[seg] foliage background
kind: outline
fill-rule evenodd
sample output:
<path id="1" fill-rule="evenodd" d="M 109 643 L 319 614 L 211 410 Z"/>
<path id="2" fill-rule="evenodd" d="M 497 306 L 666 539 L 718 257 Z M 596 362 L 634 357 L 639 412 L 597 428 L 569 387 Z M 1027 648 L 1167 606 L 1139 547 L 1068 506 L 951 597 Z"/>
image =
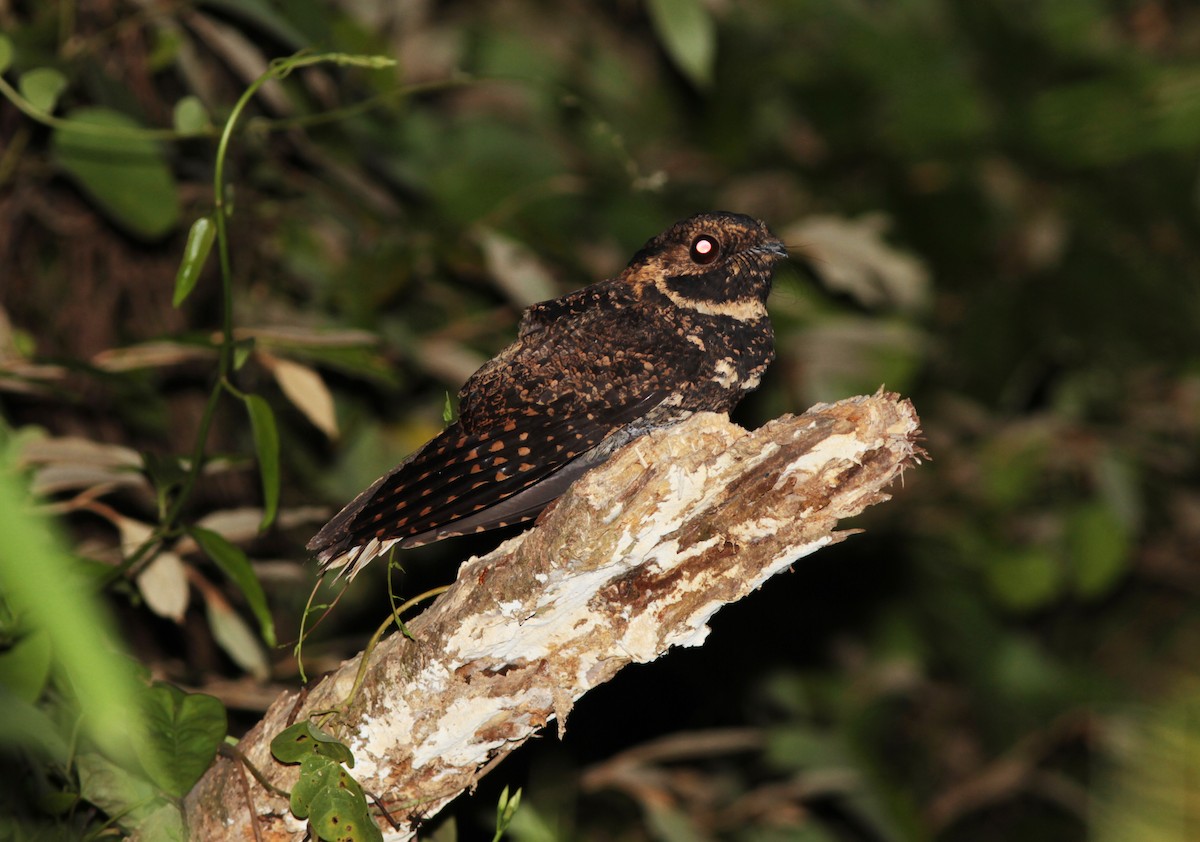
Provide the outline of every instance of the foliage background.
<path id="1" fill-rule="evenodd" d="M 690 213 L 719 207 L 761 216 L 813 265 L 781 270 L 771 305 L 780 355 L 766 383 L 736 414 L 745 425 L 885 384 L 915 400 L 934 460 L 909 474 L 893 500 L 853 524 L 868 531 L 809 560 L 718 617 L 707 645 L 628 672 L 578 705 L 564 739 L 527 747 L 454 811 L 460 833 L 486 828 L 501 784 L 526 787 L 513 838 L 912 840 L 1186 839 L 1200 832 L 1196 663 L 1200 553 L 1198 314 L 1200 307 L 1200 9 L 1166 0 L 915 0 L 886 4 L 846 0 L 445 3 L 91 0 L 86 3 L 0 3 L 8 91 L 0 105 L 0 409 L 8 462 L 52 507 L 75 557 L 113 566 L 159 521 L 175 458 L 192 451 L 215 365 L 222 296 L 214 259 L 183 308 L 172 308 L 173 283 L 191 220 L 213 211 L 214 130 L 269 60 L 307 47 L 394 57 L 391 70 L 316 66 L 261 89 L 230 149 L 234 318 L 246 360 L 233 380 L 272 405 L 281 441 L 282 501 L 277 525 L 259 536 L 261 495 L 245 411 L 226 400 L 206 444 L 213 461 L 181 512 L 246 550 L 283 641 L 294 637 L 313 574 L 302 544 L 326 516 L 439 428 L 446 395 L 511 338 L 523 306 L 611 275 L 648 236 Z M 235 735 L 298 673 L 291 649 L 264 646 L 245 594 L 184 535 L 172 532 L 153 568 L 102 590 L 121 640 L 146 675 L 220 697 Z M 16 596 L 9 581 L 0 638 L 4 693 L 43 715 L 44 735 L 5 731 L 6 767 L 25 783 L 4 798 L 27 832 L 93 833 L 119 810 L 70 752 L 45 750 L 77 710 L 63 651 L 39 643 L 37 613 Z M 355 651 L 389 607 L 382 566 L 362 576 L 304 650 L 310 675 Z M 99 107 L 167 133 L 147 146 L 124 140 L 81 149 L 55 122 Z M 451 541 L 405 555 L 394 586 L 407 596 L 451 578 L 455 562 L 495 541 Z M 0 535 L 8 571 L 29 560 Z"/>

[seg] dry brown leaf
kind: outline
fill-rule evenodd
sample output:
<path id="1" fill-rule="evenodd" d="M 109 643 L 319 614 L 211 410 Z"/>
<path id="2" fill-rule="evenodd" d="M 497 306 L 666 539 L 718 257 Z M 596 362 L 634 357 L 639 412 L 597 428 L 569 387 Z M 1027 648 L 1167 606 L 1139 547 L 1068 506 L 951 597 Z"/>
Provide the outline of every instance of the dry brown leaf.
<path id="1" fill-rule="evenodd" d="M 285 396 L 315 426 L 332 439 L 336 439 L 338 435 L 336 412 L 332 395 L 318 372 L 309 366 L 288 359 L 275 356 L 260 350 L 257 355 L 261 363 L 272 373 Z"/>
<path id="2" fill-rule="evenodd" d="M 110 372 L 121 372 L 149 368 L 158 368 L 176 365 L 198 360 L 211 360 L 216 354 L 215 348 L 165 341 L 158 341 L 139 344 L 123 348 L 109 349 L 95 355 L 92 361 L 97 367 Z"/>
<path id="3" fill-rule="evenodd" d="M 186 569 L 184 563 L 179 556 L 171 552 L 161 552 L 136 576 L 136 584 L 148 607 L 157 615 L 171 619 L 177 623 L 182 623 L 189 599 L 189 593 Z"/>
<path id="4" fill-rule="evenodd" d="M 847 294 L 869 307 L 889 306 L 905 312 L 919 311 L 926 306 L 930 296 L 930 275 L 922 261 L 892 246 L 883 239 L 891 223 L 885 215 L 873 212 L 853 220 L 833 215 L 814 215 L 801 220 L 784 231 L 784 240 L 800 249 L 812 259 L 819 275 L 831 289 Z"/>
<path id="5" fill-rule="evenodd" d="M 215 640 L 237 665 L 260 681 L 266 681 L 270 675 L 270 665 L 259 638 L 251 628 L 214 589 L 202 589 L 206 604 L 208 622 Z"/>
<path id="6" fill-rule="evenodd" d="M 24 466 L 36 466 L 31 486 L 36 495 L 49 495 L 71 490 L 94 489 L 106 486 L 135 486 L 150 491 L 148 482 L 140 470 L 142 462 L 140 455 L 133 449 L 117 445 L 96 442 L 80 437 L 28 438 L 21 446 L 18 457 L 18 464 Z"/>
<path id="7" fill-rule="evenodd" d="M 556 297 L 557 291 L 553 277 L 533 251 L 518 241 L 492 229 L 484 228 L 478 234 L 476 238 L 482 250 L 486 265 L 497 284 L 514 304 L 523 310 L 535 303 Z"/>
<path id="8" fill-rule="evenodd" d="M 363 330 L 345 329 L 339 330 L 319 329 L 302 326 L 272 326 L 243 327 L 235 329 L 235 337 L 240 340 L 252 339 L 265 344 L 316 347 L 354 347 L 375 346 L 380 344 L 379 335 Z"/>
<path id="9" fill-rule="evenodd" d="M 487 357 L 459 343 L 446 339 L 432 337 L 423 339 L 419 347 L 417 361 L 426 371 L 448 383 L 463 383 L 481 366 L 487 361 Z"/>

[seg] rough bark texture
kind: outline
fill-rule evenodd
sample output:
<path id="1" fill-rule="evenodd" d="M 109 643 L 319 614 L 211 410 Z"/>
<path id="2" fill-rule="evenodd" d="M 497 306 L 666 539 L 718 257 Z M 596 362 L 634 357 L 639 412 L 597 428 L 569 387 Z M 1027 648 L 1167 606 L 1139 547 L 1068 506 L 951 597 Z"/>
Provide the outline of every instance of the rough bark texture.
<path id="1" fill-rule="evenodd" d="M 715 414 L 702 414 L 629 444 L 605 465 L 581 478 L 535 528 L 462 565 L 453 588 L 410 624 L 416 643 L 394 633 L 372 653 L 363 687 L 335 732 L 351 747 L 357 762 L 352 774 L 403 824 L 399 832 L 384 825 L 386 839 L 410 839 L 412 821 L 432 815 L 476 781 L 483 766 L 513 750 L 554 718 L 560 734 L 574 701 L 630 663 L 655 660 L 673 646 L 698 646 L 708 634 L 707 620 L 723 605 L 738 600 L 802 557 L 851 533 L 834 532 L 837 522 L 889 497 L 882 491 L 920 456 L 918 420 L 910 402 L 882 393 L 815 407 L 801 417 L 786 416 L 750 433 Z M 290 816 L 286 802 L 249 779 L 250 805 L 238 763 L 221 757 L 186 799 L 192 840 L 254 840 L 253 821 L 262 840 L 302 840 L 305 825 Z M 305 698 L 285 693 L 241 742 L 241 751 L 279 787 L 291 788 L 297 769 L 272 760 L 269 739 L 299 717 L 339 705 L 350 691 L 359 662 L 356 657 L 317 684 Z"/>

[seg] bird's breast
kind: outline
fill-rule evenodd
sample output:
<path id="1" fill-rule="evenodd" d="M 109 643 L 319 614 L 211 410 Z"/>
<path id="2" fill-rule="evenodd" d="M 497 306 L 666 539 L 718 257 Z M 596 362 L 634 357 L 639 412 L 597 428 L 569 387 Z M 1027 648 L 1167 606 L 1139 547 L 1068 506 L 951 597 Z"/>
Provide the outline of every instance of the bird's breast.
<path id="1" fill-rule="evenodd" d="M 765 370 L 773 359 L 773 334 L 767 318 L 751 321 L 692 312 L 681 315 L 673 327 L 679 360 L 676 376 L 684 408 L 694 410 L 728 411 L 749 391 L 757 387 Z"/>

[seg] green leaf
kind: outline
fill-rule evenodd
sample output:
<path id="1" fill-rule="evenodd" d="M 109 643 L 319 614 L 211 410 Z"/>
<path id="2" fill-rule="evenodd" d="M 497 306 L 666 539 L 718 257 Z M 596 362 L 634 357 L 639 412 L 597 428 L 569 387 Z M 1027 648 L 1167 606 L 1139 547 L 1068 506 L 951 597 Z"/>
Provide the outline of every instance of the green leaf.
<path id="1" fill-rule="evenodd" d="M 57 163 L 112 220 L 136 235 L 148 239 L 159 239 L 175 228 L 180 218 L 179 198 L 174 180 L 158 143 L 132 133 L 141 126 L 127 116 L 107 108 L 92 107 L 74 110 L 67 117 L 67 121 L 87 129 L 59 128 L 53 134 L 52 147 Z"/>
<path id="2" fill-rule="evenodd" d="M 34 703 L 41 694 L 49 677 L 52 660 L 52 651 L 49 635 L 43 631 L 36 631 L 23 637 L 0 656 L 0 684 L 23 701 Z"/>
<path id="3" fill-rule="evenodd" d="M 188 835 L 180 808 L 174 804 L 165 804 L 149 814 L 137 827 L 137 837 L 146 840 L 156 840 L 156 842 L 187 842 Z"/>
<path id="4" fill-rule="evenodd" d="M 512 822 L 521 801 L 522 791 L 519 787 L 510 799 L 509 790 L 505 785 L 500 796 L 497 807 L 496 827 L 493 842 L 499 842 Z"/>
<path id="5" fill-rule="evenodd" d="M 1033 638 L 1023 634 L 1014 633 L 998 638 L 989 645 L 984 668 L 988 690 L 998 706 L 1013 704 L 1016 708 L 1008 714 L 1015 717 L 1031 714 L 1035 706 L 1066 704 L 1070 685 L 1067 670 Z"/>
<path id="6" fill-rule="evenodd" d="M 665 840 L 669 842 L 700 842 L 693 819 L 689 813 L 683 809 L 679 803 L 671 799 L 657 800 L 646 809 L 645 824 L 650 838 Z M 802 839 L 802 842 L 812 842 L 807 839 Z"/>
<path id="7" fill-rule="evenodd" d="M 235 341 L 233 350 L 234 354 L 233 366 L 235 371 L 240 371 L 248 360 L 256 348 L 257 343 L 254 337 L 244 339 L 240 339 Z"/>
<path id="8" fill-rule="evenodd" d="M 150 52 L 146 59 L 147 69 L 153 74 L 169 70 L 178 62 L 181 51 L 185 48 L 185 39 L 181 31 L 176 29 L 168 30 L 162 27 L 156 27 L 153 31 L 153 39 Z"/>
<path id="9" fill-rule="evenodd" d="M 160 512 L 165 511 L 167 507 L 167 498 L 172 491 L 180 486 L 187 476 L 187 470 L 177 457 L 165 457 L 150 453 L 142 453 L 144 471 L 154 485 Z"/>
<path id="10" fill-rule="evenodd" d="M 293 725 L 278 734 L 271 742 L 271 751 L 273 756 L 282 763 L 297 763 L 314 754 L 318 754 L 340 763 L 345 763 L 353 768 L 354 762 L 353 755 L 347 746 L 309 720 L 304 720 Z"/>
<path id="11" fill-rule="evenodd" d="M 271 754 L 279 761 L 286 764 L 298 763 L 313 753 L 314 737 L 309 728 L 316 728 L 307 719 L 293 724 L 278 734 L 271 740 Z"/>
<path id="12" fill-rule="evenodd" d="M 13 48 L 11 40 L 6 35 L 0 34 L 0 74 L 6 72 L 12 62 L 13 54 Z"/>
<path id="13" fill-rule="evenodd" d="M 56 791 L 44 791 L 39 794 L 37 801 L 38 807 L 53 816 L 64 817 L 79 806 L 80 799 L 77 793 L 68 790 Z"/>
<path id="14" fill-rule="evenodd" d="M 798 769 L 829 767 L 852 764 L 851 755 L 842 739 L 836 735 L 808 725 L 792 725 L 772 729 L 768 734 L 766 757 L 769 764 L 780 769 Z"/>
<path id="15" fill-rule="evenodd" d="M 72 750 L 68 744 L 68 736 L 63 730 L 44 710 L 20 698 L 7 687 L 0 686 L 0 745 L 8 749 L 20 749 L 62 767 L 69 764 Z"/>
<path id="16" fill-rule="evenodd" d="M 197 218 L 190 228 L 182 259 L 176 276 L 173 306 L 177 308 L 184 302 L 197 283 L 215 239 L 216 226 L 210 215 Z"/>
<path id="17" fill-rule="evenodd" d="M 450 393 L 447 391 L 445 395 L 445 401 L 442 414 L 443 421 L 448 427 L 454 420 L 454 408 L 451 399 Z"/>
<path id="18" fill-rule="evenodd" d="M 449 816 L 436 827 L 426 838 L 428 842 L 458 842 L 457 825 L 454 816 Z M 553 842 L 557 837 L 548 832 L 540 837 L 531 833 L 517 835 L 517 838 L 525 840 L 546 840 L 546 842 Z"/>
<path id="19" fill-rule="evenodd" d="M 979 458 L 981 478 L 977 488 L 985 497 L 988 503 L 1000 509 L 1012 509 L 1028 502 L 1040 486 L 1038 480 L 1046 475 L 1047 461 L 1051 456 L 1048 437 L 1037 431 L 1020 435 L 998 436 L 983 445 Z"/>
<path id="20" fill-rule="evenodd" d="M 383 842 L 382 833 L 370 816 L 366 801 L 360 790 L 358 795 L 347 789 L 328 785 L 316 795 L 311 804 L 309 817 L 312 829 L 320 839 L 329 842 Z"/>
<path id="21" fill-rule="evenodd" d="M 0 590 L 8 605 L 19 611 L 30 628 L 39 629 L 49 636 L 57 674 L 65 675 L 73 693 L 81 702 L 82 722 L 88 735 L 113 757 L 126 757 L 141 735 L 129 713 L 134 705 L 136 686 L 128 672 L 128 663 L 118 655 L 111 620 L 101 603 L 92 597 L 91 585 L 64 550 L 57 533 L 34 508 L 27 490 L 18 484 L 18 476 L 6 469 L 4 453 L 0 453 L 0 576 Z"/>
<path id="22" fill-rule="evenodd" d="M 987 578 L 992 594 L 1006 607 L 1020 611 L 1030 611 L 1043 608 L 1059 595 L 1062 584 L 1062 569 L 1058 561 L 1049 550 L 1039 547 L 1028 547 L 997 550 L 987 561 Z"/>
<path id="23" fill-rule="evenodd" d="M 291 788 L 289 805 L 292 812 L 297 818 L 304 819 L 308 818 L 313 800 L 325 788 L 328 776 L 337 764 L 329 758 L 307 752 L 301 762 L 301 772 L 296 782 Z"/>
<path id="24" fill-rule="evenodd" d="M 203 134 L 211 125 L 207 110 L 201 100 L 195 96 L 189 95 L 177 101 L 173 109 L 173 124 L 176 131 L 182 134 L 189 135 Z"/>
<path id="25" fill-rule="evenodd" d="M 256 452 L 259 462 L 264 501 L 264 514 L 259 530 L 264 530 L 274 521 L 278 508 L 280 484 L 279 441 L 275 420 L 269 404 L 258 395 L 246 395 L 244 399 L 251 421 Z"/>
<path id="26" fill-rule="evenodd" d="M 210 766 L 226 733 L 227 721 L 224 706 L 215 697 L 200 693 L 189 694 L 169 684 L 158 683 L 148 689 L 143 702 L 143 715 L 149 738 L 146 749 L 140 759 L 151 779 L 160 789 L 176 798 L 186 794 Z"/>
<path id="27" fill-rule="evenodd" d="M 697 87 L 707 87 L 712 81 L 716 42 L 716 29 L 709 11 L 701 0 L 648 0 L 648 8 L 654 29 L 663 47 L 675 65 Z"/>
<path id="28" fill-rule="evenodd" d="M 119 766 L 97 752 L 85 752 L 75 759 L 75 768 L 79 782 L 81 796 L 111 816 L 120 817 L 117 822 L 127 828 L 133 827 L 162 806 L 164 800 L 157 789 L 150 781 Z"/>
<path id="29" fill-rule="evenodd" d="M 259 623 L 262 636 L 268 647 L 274 647 L 276 643 L 273 621 L 264 592 L 244 552 L 217 533 L 200 527 L 191 527 L 189 532 L 205 553 L 241 590 Z"/>
<path id="30" fill-rule="evenodd" d="M 1066 548 L 1070 559 L 1074 589 L 1077 594 L 1086 599 L 1095 599 L 1108 593 L 1126 571 L 1129 565 L 1132 541 L 1129 530 L 1110 508 L 1100 503 L 1081 505 L 1071 513 L 1066 522 Z"/>
<path id="31" fill-rule="evenodd" d="M 319 838 L 325 840 L 382 840 L 379 830 L 371 819 L 365 795 L 357 781 L 334 758 L 310 753 L 301 762 L 300 774 L 290 793 L 290 808 L 297 818 L 308 819 Z M 284 745 L 284 749 L 289 751 L 296 746 Z M 294 727 L 283 733 L 295 731 Z"/>
<path id="32" fill-rule="evenodd" d="M 18 86 L 22 95 L 38 110 L 48 113 L 53 111 L 61 94 L 69 86 L 66 77 L 58 70 L 46 66 L 28 70 L 19 77 Z"/>

